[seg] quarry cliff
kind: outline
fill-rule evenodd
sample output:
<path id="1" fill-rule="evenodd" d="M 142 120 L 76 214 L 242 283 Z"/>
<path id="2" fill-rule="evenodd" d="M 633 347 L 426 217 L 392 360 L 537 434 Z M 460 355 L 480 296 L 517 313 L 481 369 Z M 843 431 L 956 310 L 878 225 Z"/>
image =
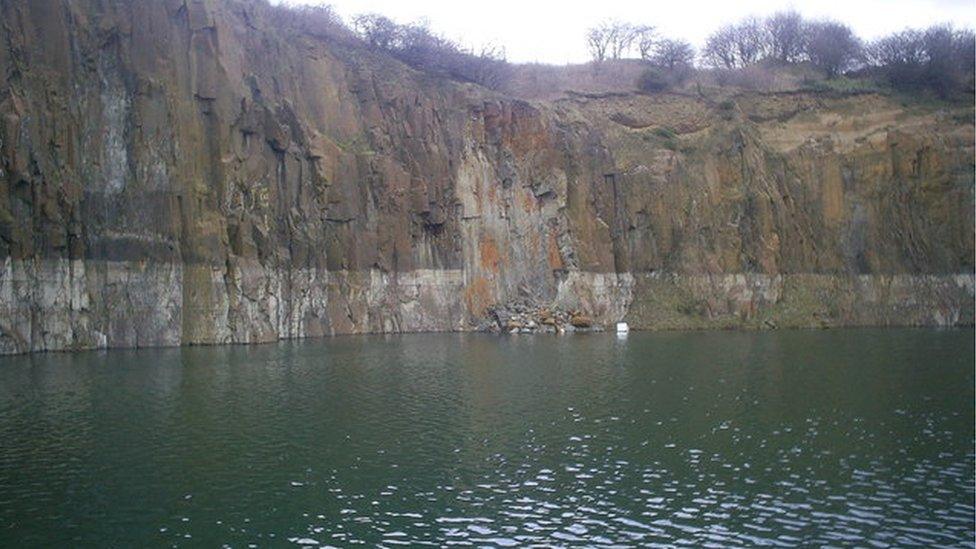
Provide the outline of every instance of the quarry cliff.
<path id="1" fill-rule="evenodd" d="M 116 347 L 255 342 L 346 333 L 472 330 L 491 307 L 519 299 L 578 312 L 603 323 L 625 320 L 638 329 L 876 325 L 972 325 L 974 311 L 974 107 L 885 94 L 796 91 L 765 93 L 730 90 L 649 94 L 571 94 L 547 101 L 523 99 L 416 70 L 368 48 L 279 28 L 265 3 L 255 0 L 0 0 L 0 353 Z"/>

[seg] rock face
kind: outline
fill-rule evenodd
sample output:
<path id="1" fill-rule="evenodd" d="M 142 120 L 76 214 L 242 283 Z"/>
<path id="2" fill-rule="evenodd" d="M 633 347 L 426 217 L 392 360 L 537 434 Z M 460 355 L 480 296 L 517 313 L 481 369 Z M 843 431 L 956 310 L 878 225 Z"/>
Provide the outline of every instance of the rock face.
<path id="1" fill-rule="evenodd" d="M 475 329 L 492 306 L 526 297 L 601 324 L 625 318 L 635 328 L 816 326 L 862 324 L 973 324 L 973 110 L 869 95 L 830 97 L 812 94 L 578 97 L 545 103 L 524 101 L 415 71 L 358 46 L 275 27 L 271 9 L 259 0 L 0 0 L 0 353 L 91 348 L 250 342 L 344 333 Z"/>

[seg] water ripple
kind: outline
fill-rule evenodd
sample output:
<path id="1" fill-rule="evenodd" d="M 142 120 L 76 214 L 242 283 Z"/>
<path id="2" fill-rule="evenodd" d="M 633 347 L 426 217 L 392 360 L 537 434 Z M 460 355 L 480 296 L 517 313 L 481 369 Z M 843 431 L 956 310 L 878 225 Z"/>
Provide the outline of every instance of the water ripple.
<path id="1" fill-rule="evenodd" d="M 507 338 L 460 335 L 343 338 L 265 346 L 81 353 L 0 359 L 0 546 L 42 545 L 303 546 L 579 546 L 622 547 L 837 546 L 974 546 L 973 378 L 970 331 L 851 330 L 823 332 L 660 334 L 632 334 L 623 342 L 604 336 Z"/>

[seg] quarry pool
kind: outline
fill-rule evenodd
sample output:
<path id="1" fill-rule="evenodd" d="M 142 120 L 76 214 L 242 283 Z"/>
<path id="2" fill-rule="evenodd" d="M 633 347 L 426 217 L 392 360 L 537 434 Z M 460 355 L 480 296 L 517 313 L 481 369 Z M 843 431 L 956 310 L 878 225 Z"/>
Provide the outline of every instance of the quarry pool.
<path id="1" fill-rule="evenodd" d="M 813 331 L 595 334 L 568 336 L 501 336 L 447 334 L 347 337 L 271 345 L 53 354 L 0 358 L 0 546 L 110 546 L 422 545 L 686 545 L 698 547 L 775 545 L 972 546 L 974 533 L 974 355 L 972 330 L 855 330 Z"/>

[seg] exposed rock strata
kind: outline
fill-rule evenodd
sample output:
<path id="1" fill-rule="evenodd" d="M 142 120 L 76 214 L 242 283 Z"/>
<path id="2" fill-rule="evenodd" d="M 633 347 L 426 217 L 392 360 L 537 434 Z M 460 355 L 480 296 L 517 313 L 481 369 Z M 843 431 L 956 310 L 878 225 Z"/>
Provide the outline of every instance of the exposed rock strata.
<path id="1" fill-rule="evenodd" d="M 973 108 L 905 103 L 875 95 L 830 98 L 802 93 L 729 97 L 635 96 L 530 103 L 411 70 L 390 59 L 352 46 L 286 32 L 272 24 L 266 6 L 255 0 L 0 0 L 0 352 L 262 341 L 343 333 L 474 329 L 491 306 L 527 295 L 564 310 L 578 310 L 600 323 L 625 318 L 637 328 L 886 324 L 973 324 Z"/>

